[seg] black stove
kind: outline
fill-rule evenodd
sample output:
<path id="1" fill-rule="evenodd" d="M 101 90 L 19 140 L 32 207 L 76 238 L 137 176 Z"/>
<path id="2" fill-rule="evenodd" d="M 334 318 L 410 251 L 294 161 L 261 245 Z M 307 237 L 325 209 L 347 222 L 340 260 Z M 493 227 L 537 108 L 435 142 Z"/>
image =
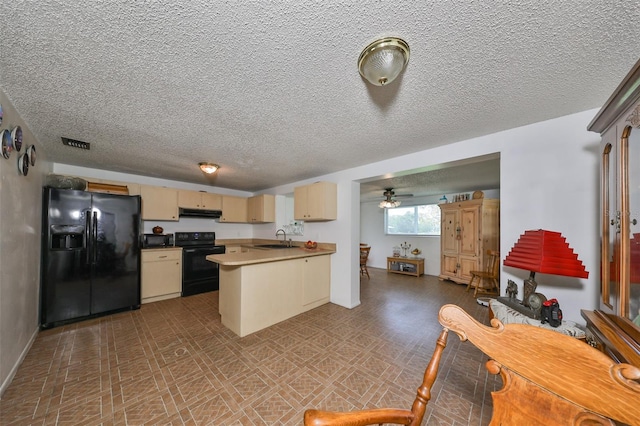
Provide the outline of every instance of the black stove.
<path id="1" fill-rule="evenodd" d="M 174 237 L 175 245 L 183 248 L 183 265 L 182 296 L 188 296 L 211 291 L 215 291 L 219 289 L 219 264 L 206 260 L 206 256 L 213 254 L 225 254 L 225 245 L 215 245 L 215 232 L 177 232 Z"/>

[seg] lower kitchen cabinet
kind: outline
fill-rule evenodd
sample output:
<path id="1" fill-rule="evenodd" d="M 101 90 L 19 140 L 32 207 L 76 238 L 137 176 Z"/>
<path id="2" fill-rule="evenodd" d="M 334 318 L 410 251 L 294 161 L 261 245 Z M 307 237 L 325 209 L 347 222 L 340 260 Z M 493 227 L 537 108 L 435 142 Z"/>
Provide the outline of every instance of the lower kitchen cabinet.
<path id="1" fill-rule="evenodd" d="M 331 257 L 326 255 L 259 263 L 251 263 L 239 266 L 221 264 L 220 271 L 219 310 L 222 324 L 241 337 L 248 335 L 329 302 L 330 295 Z"/>
<path id="2" fill-rule="evenodd" d="M 181 296 L 182 286 L 182 248 L 163 248 L 161 249 L 144 249 L 141 253 L 141 298 L 143 304 Z"/>
<path id="3" fill-rule="evenodd" d="M 330 275 L 331 271 L 330 262 L 330 256 L 320 256 L 316 257 L 311 257 L 301 260 L 304 264 L 302 268 L 302 305 L 305 307 L 316 302 L 328 302 L 330 294 Z"/>

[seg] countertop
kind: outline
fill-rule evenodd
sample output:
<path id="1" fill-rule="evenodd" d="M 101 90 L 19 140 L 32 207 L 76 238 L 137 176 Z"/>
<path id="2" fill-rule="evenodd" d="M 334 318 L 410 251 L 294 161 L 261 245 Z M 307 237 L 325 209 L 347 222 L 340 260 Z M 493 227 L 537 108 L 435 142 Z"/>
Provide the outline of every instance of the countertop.
<path id="1" fill-rule="evenodd" d="M 337 251 L 330 249 L 308 249 L 301 247 L 291 247 L 293 248 L 281 249 L 258 250 L 242 253 L 236 253 L 208 255 L 206 259 L 224 266 L 238 266 L 279 261 L 315 256 L 331 255 Z"/>

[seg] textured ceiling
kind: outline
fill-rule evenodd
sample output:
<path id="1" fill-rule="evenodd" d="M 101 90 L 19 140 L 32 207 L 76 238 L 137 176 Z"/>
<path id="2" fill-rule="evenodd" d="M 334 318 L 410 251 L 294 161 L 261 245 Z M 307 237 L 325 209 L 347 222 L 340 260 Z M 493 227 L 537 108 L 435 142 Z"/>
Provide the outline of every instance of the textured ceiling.
<path id="1" fill-rule="evenodd" d="M 640 9 L 636 2 L 591 0 L 559 1 L 542 0 L 453 2 L 381 1 L 377 0 L 304 2 L 292 1 L 201 1 L 155 2 L 63 0 L 1 1 L 0 88 L 7 94 L 46 151 L 50 161 L 250 191 L 255 191 L 601 106 L 638 58 Z M 364 83 L 355 66 L 361 50 L 376 38 L 390 35 L 400 36 L 410 44 L 411 57 L 405 72 L 390 86 L 379 88 Z M 215 178 L 205 177 L 197 168 L 198 161 L 213 161 L 223 166 Z M 62 146 L 61 136 L 92 143 L 90 152 Z"/>

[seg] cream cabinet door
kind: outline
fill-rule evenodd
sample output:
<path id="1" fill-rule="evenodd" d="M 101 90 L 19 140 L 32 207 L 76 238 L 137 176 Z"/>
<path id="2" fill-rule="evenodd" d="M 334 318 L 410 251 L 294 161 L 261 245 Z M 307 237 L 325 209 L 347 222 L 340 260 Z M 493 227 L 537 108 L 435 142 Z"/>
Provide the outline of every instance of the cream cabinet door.
<path id="1" fill-rule="evenodd" d="M 160 249 L 158 250 L 143 250 L 141 253 L 141 296 L 143 303 L 170 297 L 179 297 L 182 289 L 182 253 L 181 249 Z"/>
<path id="2" fill-rule="evenodd" d="M 303 306 L 316 302 L 324 301 L 328 301 L 330 296 L 330 283 L 331 271 L 330 256 L 318 256 L 314 257 L 304 258 L 303 273 L 303 302 Z"/>
<path id="3" fill-rule="evenodd" d="M 328 221 L 337 219 L 337 184 L 330 182 L 318 182 L 308 185 L 294 188 L 294 218 L 307 221 Z"/>
<path id="4" fill-rule="evenodd" d="M 178 221 L 178 190 L 173 188 L 159 187 L 154 186 L 140 185 L 140 193 L 142 201 L 142 220 L 157 220 Z"/>
<path id="5" fill-rule="evenodd" d="M 294 218 L 300 220 L 306 220 L 309 215 L 308 212 L 308 190 L 307 186 L 303 186 L 294 188 Z"/>
<path id="6" fill-rule="evenodd" d="M 201 201 L 203 209 L 212 210 L 222 210 L 222 196 L 219 194 L 209 193 L 205 192 L 201 192 Z"/>
<path id="7" fill-rule="evenodd" d="M 221 222 L 227 222 L 246 223 L 248 219 L 248 202 L 247 198 L 234 196 L 222 195 L 222 215 L 220 219 Z"/>
<path id="8" fill-rule="evenodd" d="M 266 223 L 275 222 L 275 196 L 266 194 L 264 194 L 248 198 L 249 223 Z"/>
<path id="9" fill-rule="evenodd" d="M 202 208 L 202 200 L 201 193 L 196 191 L 186 190 L 178 190 L 178 207 L 198 209 Z"/>

